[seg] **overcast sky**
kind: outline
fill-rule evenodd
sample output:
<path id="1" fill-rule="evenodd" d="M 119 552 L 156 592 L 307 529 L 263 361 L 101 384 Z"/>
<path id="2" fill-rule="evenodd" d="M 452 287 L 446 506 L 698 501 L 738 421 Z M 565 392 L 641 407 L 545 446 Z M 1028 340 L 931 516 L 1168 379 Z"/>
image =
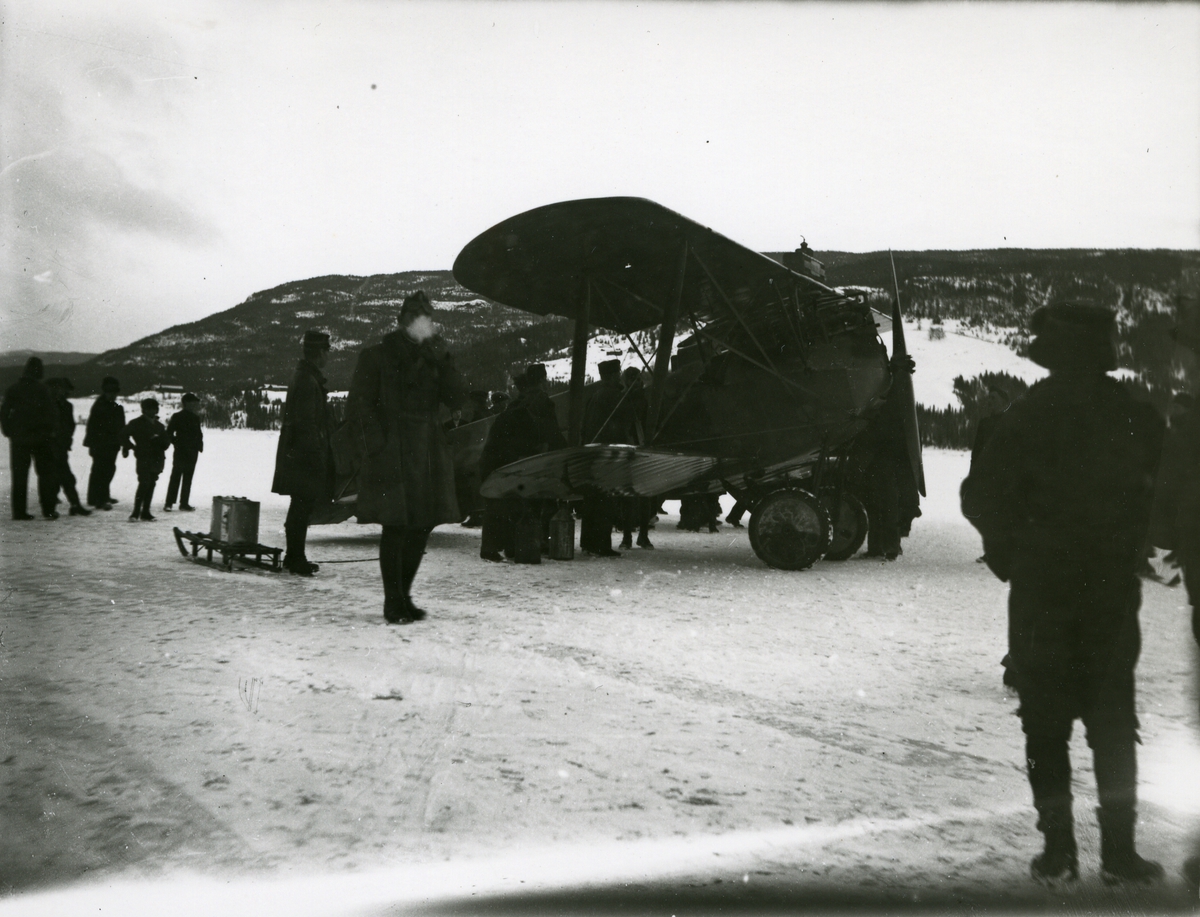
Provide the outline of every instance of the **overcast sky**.
<path id="1" fill-rule="evenodd" d="M 0 335 L 0 349 L 102 350 L 231 307 L 259 289 L 315 275 L 447 268 L 471 237 L 511 215 L 555 200 L 633 194 L 653 199 L 758 250 L 794 249 L 803 235 L 817 249 L 1060 247 L 1200 248 L 1200 6 L 1135 4 L 509 3 L 262 0 L 258 2 L 0 0 Z"/>

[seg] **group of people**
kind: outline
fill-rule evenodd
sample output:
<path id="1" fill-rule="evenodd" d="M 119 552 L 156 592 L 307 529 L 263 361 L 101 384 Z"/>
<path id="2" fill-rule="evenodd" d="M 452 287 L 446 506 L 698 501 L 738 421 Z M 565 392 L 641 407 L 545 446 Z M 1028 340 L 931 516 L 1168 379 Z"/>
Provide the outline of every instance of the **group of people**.
<path id="1" fill-rule="evenodd" d="M 1069 742 L 1075 720 L 1082 720 L 1092 752 L 1098 796 L 1101 872 L 1106 884 L 1153 882 L 1164 874 L 1161 865 L 1139 856 L 1135 844 L 1138 727 L 1134 673 L 1140 652 L 1141 570 L 1150 544 L 1168 550 L 1182 568 L 1192 612 L 1192 632 L 1200 642 L 1200 416 L 1195 409 L 1173 419 L 1170 430 L 1158 412 L 1109 375 L 1117 366 L 1115 313 L 1086 303 L 1065 302 L 1043 307 L 1032 315 L 1030 358 L 1051 372 L 987 425 L 961 490 L 962 512 L 982 535 L 985 563 L 998 578 L 1010 584 L 1005 682 L 1018 692 L 1028 777 L 1045 849 L 1031 861 L 1032 877 L 1051 884 L 1078 878 Z M 1176 342 L 1200 355 L 1200 316 L 1195 299 L 1182 302 Z M 1193 887 L 1200 885 L 1200 865 L 1193 857 L 1184 867 Z"/>
<path id="2" fill-rule="evenodd" d="M 562 448 L 567 445 L 558 423 L 557 413 L 546 389 L 547 373 L 544 364 L 532 364 L 515 377 L 516 395 L 492 423 L 479 461 L 478 480 L 483 481 L 496 469 L 526 457 Z M 509 498 L 484 500 L 480 556 L 486 560 L 498 562 L 505 556 L 515 558 L 517 554 L 517 527 L 522 518 L 535 518 L 541 542 L 549 544 L 549 520 L 555 510 L 554 501 Z"/>
<path id="3" fill-rule="evenodd" d="M 92 459 L 84 507 L 68 457 L 73 445 L 76 421 L 69 397 L 75 386 L 65 377 L 44 380 L 44 362 L 38 357 L 29 357 L 20 379 L 6 391 L 0 410 L 0 427 L 9 439 L 12 480 L 11 505 L 13 520 L 29 521 L 35 518 L 28 510 L 28 479 L 31 466 L 37 475 L 37 493 L 43 519 L 58 519 L 59 492 L 66 498 L 71 516 L 89 516 L 93 509 L 110 511 L 118 501 L 110 494 L 118 455 L 135 454 L 138 484 L 130 521 L 152 521 L 151 504 L 156 481 L 164 469 L 166 449 L 173 448 L 173 466 L 164 509 L 171 512 L 177 496 L 181 498 L 180 510 L 192 511 L 188 502 L 194 470 L 204 443 L 197 396 L 189 392 L 182 397 L 182 407 L 165 426 L 157 419 L 160 404 L 153 397 L 141 400 L 141 415 L 126 425 L 124 407 L 117 401 L 121 386 L 115 377 L 105 377 L 90 412 L 83 442 Z"/>
<path id="4" fill-rule="evenodd" d="M 1102 876 L 1107 883 L 1150 882 L 1162 877 L 1163 867 L 1138 855 L 1135 845 L 1137 778 L 1134 672 L 1140 651 L 1140 572 L 1149 544 L 1168 550 L 1181 569 L 1192 610 L 1192 631 L 1200 643 L 1200 410 L 1183 400 L 1169 428 L 1161 416 L 1108 374 L 1117 366 L 1115 314 L 1088 303 L 1063 302 L 1041 308 L 1032 316 L 1030 357 L 1050 373 L 989 422 L 961 489 L 962 512 L 982 535 L 986 565 L 1010 587 L 1005 682 L 1019 693 L 1028 777 L 1045 847 L 1031 862 L 1032 876 L 1046 882 L 1072 881 L 1079 873 L 1068 749 L 1074 721 L 1082 720 L 1095 759 Z M 426 617 L 410 593 L 433 527 L 461 521 L 453 464 L 439 408 L 457 409 L 467 397 L 453 358 L 437 332 L 429 299 L 420 291 L 404 299 L 397 329 L 360 354 L 349 389 L 346 423 L 335 438 L 323 369 L 331 346 L 328 333 L 308 331 L 284 407 L 272 490 L 288 496 L 285 568 L 310 577 L 318 568 L 306 558 L 306 532 L 316 506 L 332 498 L 335 473 L 358 476 L 357 521 L 382 525 L 379 561 L 387 623 L 409 623 Z M 117 380 L 107 377 L 89 416 L 85 443 L 93 458 L 86 499 L 93 508 L 109 509 L 117 453 L 136 454 L 139 483 L 131 519 L 151 519 L 150 506 L 167 447 L 176 449 L 166 508 L 181 494 L 185 511 L 202 435 L 194 395 L 164 428 L 155 398 L 142 400 L 141 415 L 126 425 Z M 20 380 L 4 395 L 0 424 L 10 440 L 13 518 L 25 521 L 29 465 L 36 467 L 42 515 L 53 519 L 60 489 L 76 515 L 85 515 L 68 462 L 74 431 L 69 379 L 42 381 L 43 363 L 31 357 Z M 534 363 L 516 377 L 517 395 L 495 419 L 483 451 L 481 477 L 512 461 L 566 445 L 546 389 L 546 367 Z M 600 380 L 584 406 L 583 443 L 643 443 L 647 407 L 640 374 L 611 360 L 600 364 Z M 592 495 L 582 505 L 581 548 L 599 556 L 616 556 L 610 541 L 615 527 L 647 549 L 652 500 Z M 870 485 L 887 508 L 879 551 L 894 558 L 904 520 L 895 474 L 906 458 L 873 440 L 865 461 Z M 513 526 L 530 509 L 505 500 L 488 500 L 480 554 L 493 562 L 512 551 Z M 1200 355 L 1200 304 L 1193 300 L 1174 336 L 1180 346 Z M 1193 883 L 1200 883 L 1200 866 L 1194 858 L 1185 867 Z M 543 526 L 549 508 L 538 506 Z"/>
<path id="5" fill-rule="evenodd" d="M 546 390 L 547 376 L 544 364 L 532 364 L 514 378 L 517 394 L 493 423 L 483 450 L 479 473 L 482 481 L 495 469 L 529 456 L 567 447 L 555 409 Z M 582 415 L 581 434 L 583 444 L 603 443 L 644 444 L 647 405 L 640 370 L 631 366 L 622 371 L 619 359 L 599 363 L 599 381 L 589 392 Z M 622 549 L 632 548 L 633 531 L 638 530 L 638 547 L 653 549 L 648 533 L 653 505 L 648 498 L 613 496 L 593 491 L 586 496 L 580 509 L 580 548 L 584 553 L 600 557 L 620 556 L 612 546 L 613 530 L 623 531 Z M 553 501 L 510 498 L 486 501 L 480 557 L 493 562 L 515 556 L 516 525 L 520 519 L 533 516 L 539 517 L 543 553 L 549 549 L 549 523 L 556 506 Z"/>

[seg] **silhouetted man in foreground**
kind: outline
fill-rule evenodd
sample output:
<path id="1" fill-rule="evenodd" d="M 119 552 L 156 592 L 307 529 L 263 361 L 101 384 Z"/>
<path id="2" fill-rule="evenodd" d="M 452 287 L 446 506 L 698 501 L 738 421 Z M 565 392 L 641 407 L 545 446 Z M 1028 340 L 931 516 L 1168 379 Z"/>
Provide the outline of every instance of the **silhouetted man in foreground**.
<path id="1" fill-rule="evenodd" d="M 963 513 L 982 534 L 986 564 L 1001 580 L 1010 582 L 1008 673 L 1021 698 L 1019 712 L 1026 737 L 1027 772 L 1046 849 L 1031 862 L 1031 875 L 1040 881 L 1071 880 L 1078 876 L 1068 749 L 1074 719 L 1083 719 L 1092 751 L 1099 799 L 1102 877 L 1107 884 L 1152 881 L 1162 876 L 1162 867 L 1137 855 L 1134 843 L 1137 785 L 1134 671 L 1140 650 L 1138 568 L 1146 542 L 1164 424 L 1151 406 L 1134 401 L 1127 389 L 1106 374 L 1117 367 L 1115 314 L 1086 304 L 1061 303 L 1039 309 L 1032 317 L 1030 358 L 1051 371 L 1004 414 L 961 488 Z"/>
<path id="2" fill-rule="evenodd" d="M 53 442 L 57 424 L 57 412 L 52 395 L 42 381 L 44 371 L 42 359 L 30 356 L 19 380 L 7 390 L 0 406 L 0 429 L 10 440 L 10 468 L 12 476 L 12 519 L 26 521 L 35 518 L 26 511 L 29 465 L 34 465 L 38 479 L 38 495 L 43 516 L 48 519 L 58 518 L 55 506 L 58 487 L 53 451 Z"/>

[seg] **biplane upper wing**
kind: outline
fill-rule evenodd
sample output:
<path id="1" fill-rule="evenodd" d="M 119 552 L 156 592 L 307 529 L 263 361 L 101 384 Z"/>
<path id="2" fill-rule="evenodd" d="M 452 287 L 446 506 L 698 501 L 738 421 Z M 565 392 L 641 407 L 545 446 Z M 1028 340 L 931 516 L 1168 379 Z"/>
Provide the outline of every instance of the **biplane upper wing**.
<path id="1" fill-rule="evenodd" d="M 707 456 L 688 455 L 650 448 L 627 445 L 595 444 L 558 450 L 529 457 L 495 470 L 482 485 L 480 493 L 486 498 L 566 499 L 593 490 L 625 496 L 655 496 L 686 486 L 712 473 L 718 464 L 718 459 Z"/>
<path id="2" fill-rule="evenodd" d="M 591 283 L 589 324 L 626 334 L 656 326 L 662 321 L 665 305 L 675 294 L 682 252 L 688 252 L 689 262 L 680 293 L 686 314 L 702 322 L 731 317 L 731 309 L 743 304 L 773 304 L 781 299 L 774 288 L 800 288 L 808 301 L 825 298 L 840 299 L 838 292 L 652 201 L 627 196 L 563 202 L 537 208 L 509 218 L 476 237 L 460 253 L 453 266 L 454 277 L 462 286 L 509 306 L 537 314 L 575 318 L 584 299 L 584 284 Z"/>

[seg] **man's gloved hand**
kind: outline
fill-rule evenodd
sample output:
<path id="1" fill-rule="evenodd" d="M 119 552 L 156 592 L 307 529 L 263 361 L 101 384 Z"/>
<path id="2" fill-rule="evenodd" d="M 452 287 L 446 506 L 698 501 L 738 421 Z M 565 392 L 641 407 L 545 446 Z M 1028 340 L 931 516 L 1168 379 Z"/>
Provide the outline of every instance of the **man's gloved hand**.
<path id="1" fill-rule="evenodd" d="M 893 373 L 898 373 L 903 371 L 912 374 L 915 372 L 915 363 L 911 355 L 907 354 L 893 356 L 889 362 L 889 367 Z"/>

